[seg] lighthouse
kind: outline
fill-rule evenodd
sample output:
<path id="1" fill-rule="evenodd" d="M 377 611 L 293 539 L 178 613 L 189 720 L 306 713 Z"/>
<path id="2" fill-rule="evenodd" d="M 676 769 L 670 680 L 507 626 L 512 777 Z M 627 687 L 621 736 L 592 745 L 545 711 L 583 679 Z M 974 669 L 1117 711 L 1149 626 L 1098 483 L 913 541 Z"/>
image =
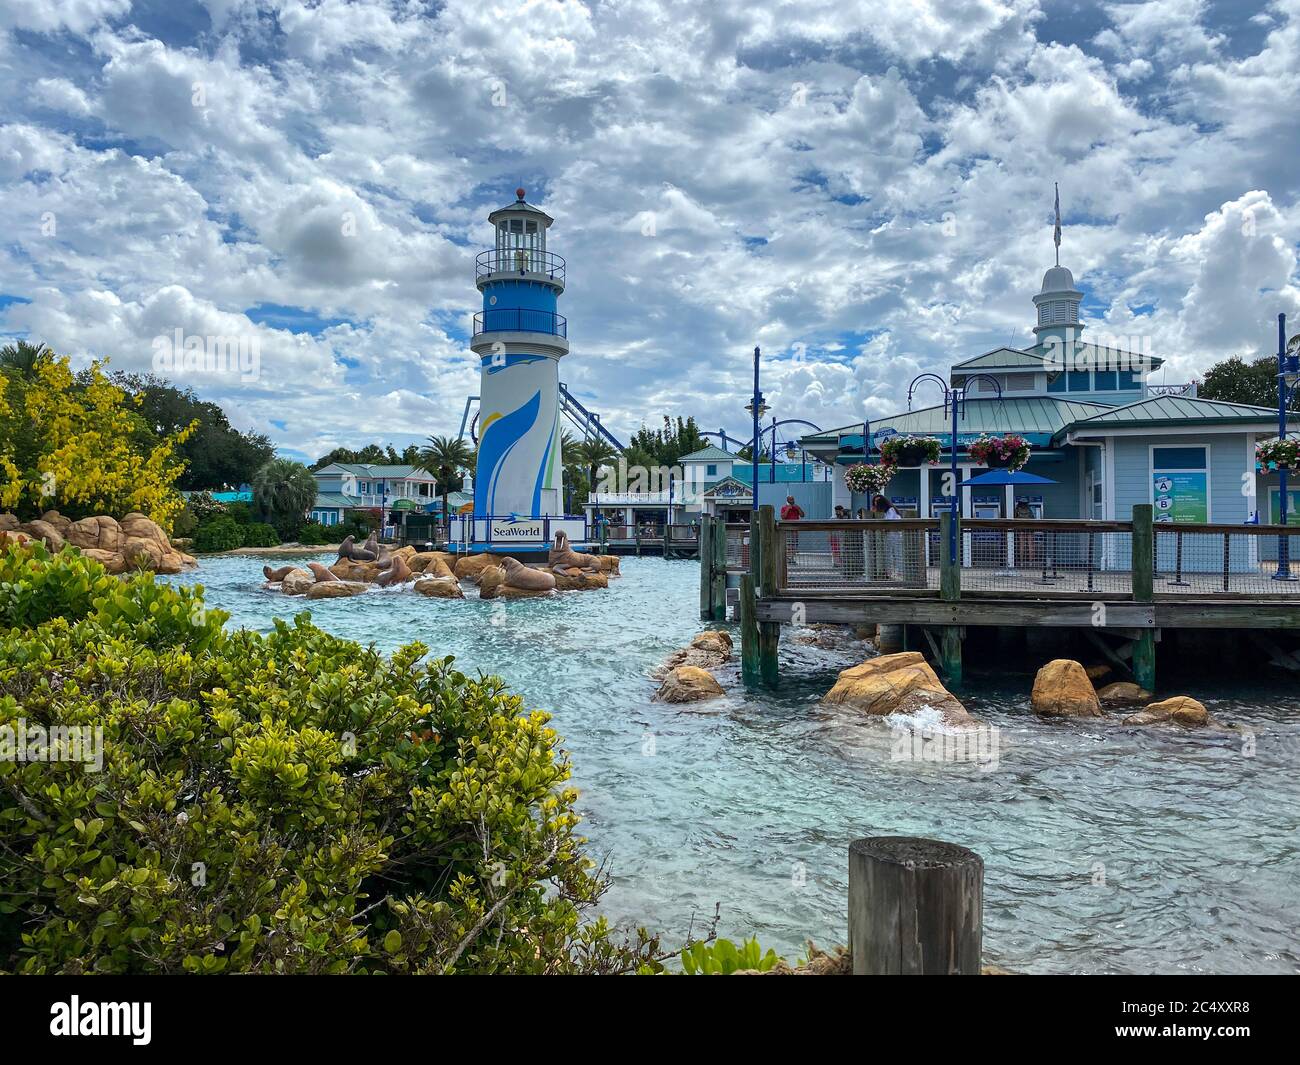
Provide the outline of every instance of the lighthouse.
<path id="1" fill-rule="evenodd" d="M 563 515 L 559 387 L 559 361 L 569 350 L 566 319 L 557 312 L 558 298 L 564 289 L 565 260 L 547 249 L 547 233 L 554 219 L 526 200 L 524 188 L 518 188 L 515 202 L 492 212 L 487 218 L 494 228 L 494 246 L 476 257 L 476 284 L 482 296 L 482 310 L 474 316 L 471 348 L 480 359 L 479 442 L 474 486 L 475 540 L 549 540 L 553 524 L 549 519 Z"/>

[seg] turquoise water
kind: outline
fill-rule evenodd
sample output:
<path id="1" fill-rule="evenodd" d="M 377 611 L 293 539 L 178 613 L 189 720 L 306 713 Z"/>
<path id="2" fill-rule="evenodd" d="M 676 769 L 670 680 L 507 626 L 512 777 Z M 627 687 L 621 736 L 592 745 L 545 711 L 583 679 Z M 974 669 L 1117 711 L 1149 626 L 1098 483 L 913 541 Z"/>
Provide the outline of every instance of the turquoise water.
<path id="1" fill-rule="evenodd" d="M 863 645 L 842 638 L 827 648 L 783 640 L 781 691 L 746 695 L 734 669 L 718 672 L 728 695 L 693 707 L 654 703 L 651 670 L 698 632 L 698 568 L 694 562 L 628 558 L 610 590 L 515 602 L 429 599 L 398 589 L 312 604 L 314 621 L 331 632 L 389 649 L 418 638 L 438 654 L 455 654 L 460 668 L 500 674 L 534 706 L 549 710 L 571 753 L 593 857 L 606 859 L 614 884 L 602 907 L 615 924 L 646 924 L 674 940 L 720 905 L 722 935 L 751 935 L 793 957 L 809 936 L 820 944 L 845 941 L 846 849 L 851 838 L 885 834 L 926 834 L 969 846 L 985 860 L 985 960 L 1025 972 L 1293 972 L 1300 968 L 1295 929 L 1300 928 L 1300 691 L 1280 685 L 1250 693 L 1191 689 L 1217 715 L 1254 732 L 1254 753 L 1239 734 L 1127 729 L 1108 724 L 1039 722 L 1028 710 L 1029 676 L 978 684 L 962 698 L 973 712 L 1000 731 L 995 765 L 893 761 L 890 725 L 817 705 L 840 669 L 864 658 Z M 232 613 L 232 623 L 260 629 L 306 608 L 305 601 L 262 590 L 261 566 L 282 560 L 236 556 L 205 559 L 198 571 L 172 580 L 205 585 L 208 602 Z"/>

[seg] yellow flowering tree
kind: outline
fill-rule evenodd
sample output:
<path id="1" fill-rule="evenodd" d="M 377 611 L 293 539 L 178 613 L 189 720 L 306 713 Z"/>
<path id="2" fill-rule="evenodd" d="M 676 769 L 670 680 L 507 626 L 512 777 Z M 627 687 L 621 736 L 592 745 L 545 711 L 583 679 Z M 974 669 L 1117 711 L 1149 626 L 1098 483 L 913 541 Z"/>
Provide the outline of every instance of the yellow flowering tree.
<path id="1" fill-rule="evenodd" d="M 143 425 L 132 400 L 106 377 L 97 361 L 78 381 L 66 356 L 44 360 L 25 373 L 7 371 L 0 375 L 0 474 L 0 507 L 30 518 L 52 507 L 73 518 L 94 514 L 121 516 L 132 511 L 143 512 L 167 531 L 184 502 L 173 486 L 184 468 L 174 452 L 195 430 L 197 422 L 159 440 Z"/>

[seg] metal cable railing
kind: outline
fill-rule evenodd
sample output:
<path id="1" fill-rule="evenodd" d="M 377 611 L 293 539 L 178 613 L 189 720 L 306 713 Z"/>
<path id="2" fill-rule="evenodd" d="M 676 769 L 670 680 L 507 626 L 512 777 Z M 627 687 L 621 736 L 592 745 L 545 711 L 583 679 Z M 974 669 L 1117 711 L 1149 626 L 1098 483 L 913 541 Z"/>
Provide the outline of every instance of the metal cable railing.
<path id="1" fill-rule="evenodd" d="M 550 280 L 563 281 L 565 277 L 566 265 L 564 258 L 554 253 L 528 248 L 494 248 L 479 253 L 476 257 L 476 282 L 496 275 L 521 274 L 544 274 Z"/>
<path id="2" fill-rule="evenodd" d="M 534 332 L 563 337 L 567 337 L 567 320 L 564 316 L 554 312 L 523 308 L 501 308 L 478 312 L 473 317 L 473 336 L 491 332 Z"/>
<path id="3" fill-rule="evenodd" d="M 1155 592 L 1157 596 L 1261 596 L 1300 595 L 1300 580 L 1277 580 L 1279 575 L 1300 578 L 1300 527 L 1236 525 L 1207 525 L 1187 526 L 1158 522 L 1155 526 Z"/>

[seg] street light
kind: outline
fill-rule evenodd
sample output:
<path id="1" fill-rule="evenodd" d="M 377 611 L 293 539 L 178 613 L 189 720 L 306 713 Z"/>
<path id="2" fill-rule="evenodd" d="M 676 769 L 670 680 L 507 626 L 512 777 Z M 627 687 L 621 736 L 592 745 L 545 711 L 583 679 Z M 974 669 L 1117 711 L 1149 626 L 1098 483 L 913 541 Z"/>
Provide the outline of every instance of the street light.
<path id="1" fill-rule="evenodd" d="M 758 454 L 760 446 L 760 421 L 768 408 L 764 401 L 760 388 L 760 347 L 755 345 L 753 356 L 753 395 L 751 401 L 745 408 L 751 415 L 753 432 L 751 450 L 752 479 L 751 486 L 751 542 L 757 527 L 758 511 Z M 757 552 L 751 552 L 752 556 L 756 557 Z"/>
<path id="2" fill-rule="evenodd" d="M 959 418 L 964 412 L 966 400 L 971 384 L 982 377 L 992 384 L 999 401 L 1002 397 L 1001 383 L 994 377 L 986 373 L 979 373 L 966 377 L 961 388 L 950 387 L 944 379 L 933 373 L 925 373 L 918 376 L 910 383 L 907 396 L 910 412 L 914 389 L 918 384 L 928 380 L 936 382 L 943 391 L 945 415 L 951 414 L 950 461 L 952 488 L 950 507 L 952 515 L 949 540 L 950 563 L 955 565 L 957 561 L 957 549 L 960 497 L 957 455 Z M 867 444 L 864 433 L 864 449 Z M 864 422 L 864 431 L 868 426 Z"/>

